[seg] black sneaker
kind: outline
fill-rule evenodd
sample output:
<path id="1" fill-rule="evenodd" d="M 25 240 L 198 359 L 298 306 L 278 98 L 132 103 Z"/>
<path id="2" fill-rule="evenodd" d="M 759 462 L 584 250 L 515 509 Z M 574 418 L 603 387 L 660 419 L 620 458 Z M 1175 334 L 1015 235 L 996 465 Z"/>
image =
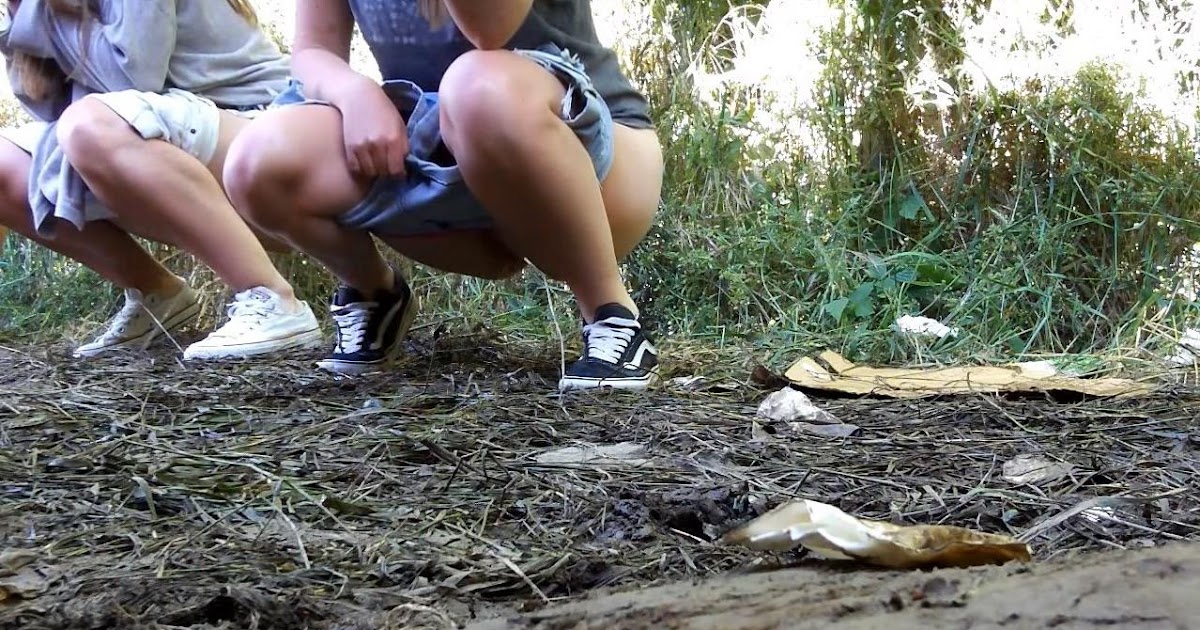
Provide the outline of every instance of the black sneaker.
<path id="1" fill-rule="evenodd" d="M 585 347 L 582 357 L 568 367 L 558 386 L 561 391 L 606 388 L 629 390 L 642 390 L 650 386 L 657 378 L 658 352 L 632 312 L 623 306 L 614 303 L 603 306 L 597 309 L 595 322 L 583 327 Z"/>
<path id="2" fill-rule="evenodd" d="M 330 310 L 335 323 L 335 347 L 330 356 L 316 363 L 319 368 L 339 374 L 357 375 L 385 367 L 400 353 L 405 338 L 417 311 L 416 301 L 407 283 L 397 269 L 392 291 L 380 291 L 370 301 L 358 290 L 345 286 L 339 287 L 332 298 Z"/>

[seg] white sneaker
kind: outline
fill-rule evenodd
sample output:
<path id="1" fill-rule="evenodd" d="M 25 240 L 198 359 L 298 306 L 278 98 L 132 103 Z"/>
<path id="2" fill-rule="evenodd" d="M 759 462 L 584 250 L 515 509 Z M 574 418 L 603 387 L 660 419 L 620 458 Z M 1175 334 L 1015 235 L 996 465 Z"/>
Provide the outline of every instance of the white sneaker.
<path id="1" fill-rule="evenodd" d="M 231 359 L 251 357 L 287 350 L 320 347 L 323 341 L 322 334 L 314 314 L 308 304 L 297 300 L 298 307 L 290 311 L 278 294 L 262 286 L 238 293 L 227 308 L 228 321 L 206 338 L 191 345 L 184 351 L 184 359 Z"/>
<path id="2" fill-rule="evenodd" d="M 144 348 L 161 335 L 182 328 L 191 323 L 199 316 L 200 308 L 198 295 L 189 286 L 185 286 L 173 296 L 157 294 L 146 295 L 135 289 L 126 289 L 125 294 L 125 304 L 109 321 L 105 330 L 92 341 L 76 348 L 73 354 L 77 358 L 87 358 L 120 348 Z"/>

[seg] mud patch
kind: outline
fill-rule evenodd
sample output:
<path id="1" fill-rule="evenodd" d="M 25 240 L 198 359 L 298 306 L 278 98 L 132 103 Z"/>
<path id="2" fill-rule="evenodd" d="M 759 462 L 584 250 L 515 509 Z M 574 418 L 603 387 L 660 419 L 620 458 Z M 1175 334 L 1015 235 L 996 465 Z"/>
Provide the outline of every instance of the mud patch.
<path id="1" fill-rule="evenodd" d="M 664 529 L 705 541 L 716 540 L 725 531 L 742 521 L 758 515 L 745 499 L 747 493 L 744 483 L 711 487 L 689 487 L 644 493 L 623 492 L 611 503 L 611 511 L 602 529 L 596 535 L 597 542 L 607 543 L 643 541 L 654 537 L 655 533 Z"/>

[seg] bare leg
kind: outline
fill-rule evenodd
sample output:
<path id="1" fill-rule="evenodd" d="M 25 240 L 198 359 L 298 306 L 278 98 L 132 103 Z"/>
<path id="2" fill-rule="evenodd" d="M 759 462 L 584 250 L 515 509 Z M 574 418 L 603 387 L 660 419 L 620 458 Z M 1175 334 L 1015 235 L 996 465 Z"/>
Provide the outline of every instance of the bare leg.
<path id="1" fill-rule="evenodd" d="M 628 255 L 649 231 L 660 195 L 662 171 L 662 159 L 657 137 L 652 130 L 636 130 L 618 125 L 615 130 L 615 159 L 609 174 L 601 188 L 616 258 L 621 259 Z M 444 234 L 416 237 L 392 237 L 381 239 L 399 252 L 416 261 L 440 270 L 488 279 L 501 279 L 509 277 L 524 268 L 525 261 L 513 254 L 494 232 L 481 232 Z"/>
<path id="2" fill-rule="evenodd" d="M 226 177 L 227 187 L 236 207 L 258 226 L 324 262 L 346 284 L 367 292 L 390 286 L 391 277 L 373 242 L 363 235 L 342 229 L 334 220 L 364 198 L 369 183 L 355 179 L 342 158 L 341 120 L 338 111 L 322 106 L 298 106 L 270 112 L 256 121 L 231 148 Z M 663 163 L 655 132 L 618 126 L 615 131 L 615 159 L 601 190 L 614 256 L 620 259 L 629 253 L 647 233 L 658 205 Z M 526 265 L 495 232 L 464 232 L 414 237 L 380 237 L 385 243 L 409 258 L 439 270 L 488 279 L 501 279 L 517 273 Z"/>
<path id="3" fill-rule="evenodd" d="M 165 141 L 146 141 L 100 100 L 86 98 L 72 106 L 59 121 L 59 134 L 64 152 L 92 191 L 120 217 L 120 223 L 147 237 L 184 246 L 214 270 L 236 292 L 264 286 L 294 305 L 295 297 L 291 286 L 277 271 L 257 237 L 229 203 L 220 181 L 225 153 L 230 142 L 249 121 L 223 112 L 221 140 L 212 168 Z"/>
<path id="4" fill-rule="evenodd" d="M 393 273 L 368 233 L 343 229 L 334 219 L 357 204 L 365 195 L 369 184 L 352 176 L 343 156 L 340 113 L 325 106 L 297 106 L 270 112 L 261 117 L 231 149 L 225 175 L 229 194 L 235 205 L 259 228 L 320 260 L 344 283 L 368 295 L 393 286 Z"/>
<path id="5" fill-rule="evenodd" d="M 221 183 L 224 157 L 237 133 L 249 123 L 239 116 L 223 113 L 200 119 L 203 114 L 187 112 L 197 118 L 188 124 L 217 126 L 214 156 L 203 156 L 208 164 L 169 142 L 145 139 L 98 97 L 88 97 L 73 104 L 59 119 L 59 145 L 93 192 L 118 216 L 122 225 L 189 250 L 209 266 L 236 292 L 229 306 L 227 320 L 205 338 L 185 348 L 184 359 L 220 360 L 251 357 L 322 344 L 321 329 L 309 305 L 296 299 L 291 286 L 275 268 L 261 242 L 229 202 Z M 154 100 L 158 95 L 144 95 L 152 108 L 177 108 L 180 104 Z"/>
<path id="6" fill-rule="evenodd" d="M 559 387 L 568 389 L 611 386 L 640 390 L 652 382 L 658 353 L 641 330 L 634 307 L 620 277 L 616 263 L 646 235 L 658 205 L 662 172 L 661 152 L 654 131 L 619 128 L 614 131 L 614 167 L 601 186 L 585 149 L 557 115 L 564 89 L 543 68 L 509 52 L 464 54 L 443 80 L 443 134 L 471 189 L 497 221 L 495 231 L 447 234 L 415 238 L 385 238 L 387 243 L 409 257 L 441 269 L 493 279 L 516 272 L 527 257 L 549 274 L 569 282 L 590 325 L 586 355 L 569 369 Z M 341 228 L 336 219 L 364 198 L 368 183 L 353 178 L 344 159 L 339 112 L 322 106 L 296 106 L 267 114 L 245 132 L 231 150 L 225 181 L 233 202 L 249 220 L 321 260 L 348 286 L 370 295 L 388 287 L 391 275 L 369 237 Z M 378 306 L 339 299 L 334 316 L 360 350 L 364 322 L 374 322 Z M 353 362 L 339 348 L 328 362 L 341 369 Z"/>
<path id="7" fill-rule="evenodd" d="M 342 156 L 342 124 L 339 112 L 325 106 L 298 106 L 270 112 L 258 120 L 231 148 L 226 175 L 230 197 L 255 225 L 319 259 L 345 284 L 368 294 L 393 286 L 392 273 L 368 234 L 343 229 L 335 220 L 364 198 L 369 184 L 352 175 Z M 491 232 L 463 232 L 454 234 L 407 238 L 380 237 L 385 243 L 414 260 L 440 270 L 486 278 L 509 277 L 524 267 L 524 261 L 512 255 Z"/>
<path id="8" fill-rule="evenodd" d="M 60 225 L 53 240 L 38 236 L 33 226 L 27 199 L 27 183 L 29 176 L 30 156 L 8 140 L 0 140 L 0 223 L 41 245 L 77 261 L 96 272 L 122 289 L 136 289 L 146 294 L 172 295 L 182 288 L 181 280 L 165 268 L 134 240 L 130 235 L 109 222 L 93 222 L 86 224 L 83 230 L 77 230 L 69 224 Z"/>
<path id="9" fill-rule="evenodd" d="M 558 115 L 565 91 L 556 78 L 535 63 L 508 51 L 474 51 L 459 58 L 443 78 L 440 91 L 443 137 L 456 158 L 468 186 L 495 219 L 498 234 L 514 253 L 525 257 L 548 274 L 569 284 L 587 321 L 593 319 L 597 307 L 611 303 L 621 304 L 636 314 L 636 308 L 626 290 L 618 269 L 613 231 L 603 195 L 587 151 Z M 644 211 L 646 230 L 657 203 Z M 645 187 L 656 190 L 659 184 L 653 173 Z"/>

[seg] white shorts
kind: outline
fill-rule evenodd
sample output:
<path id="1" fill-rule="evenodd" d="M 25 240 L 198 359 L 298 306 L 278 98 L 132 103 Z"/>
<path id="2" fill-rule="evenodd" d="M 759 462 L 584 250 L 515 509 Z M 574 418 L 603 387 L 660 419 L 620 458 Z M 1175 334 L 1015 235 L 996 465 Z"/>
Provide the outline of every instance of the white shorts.
<path id="1" fill-rule="evenodd" d="M 133 90 L 96 94 L 89 96 L 104 103 L 125 120 L 145 139 L 159 139 L 178 147 L 207 165 L 216 153 L 219 138 L 220 122 L 219 110 L 213 102 L 182 90 L 170 89 L 163 94 Z"/>
<path id="2" fill-rule="evenodd" d="M 45 132 L 48 127 L 48 123 L 37 121 L 33 121 L 17 127 L 4 128 L 0 129 L 0 137 L 8 140 L 14 144 L 23 151 L 27 153 L 32 154 L 39 140 Z"/>
<path id="3" fill-rule="evenodd" d="M 171 88 L 163 94 L 133 90 L 88 95 L 105 104 L 130 125 L 142 138 L 163 140 L 181 149 L 207 166 L 215 156 L 219 144 L 221 111 L 212 101 L 185 91 Z M 36 144 L 45 132 L 49 124 L 42 122 L 33 122 L 14 128 L 0 130 L 0 136 L 9 140 L 28 153 L 32 153 Z M 237 115 L 252 118 L 262 110 L 226 110 Z"/>

